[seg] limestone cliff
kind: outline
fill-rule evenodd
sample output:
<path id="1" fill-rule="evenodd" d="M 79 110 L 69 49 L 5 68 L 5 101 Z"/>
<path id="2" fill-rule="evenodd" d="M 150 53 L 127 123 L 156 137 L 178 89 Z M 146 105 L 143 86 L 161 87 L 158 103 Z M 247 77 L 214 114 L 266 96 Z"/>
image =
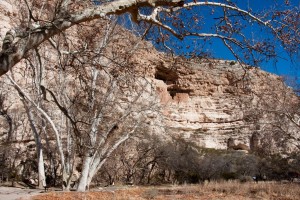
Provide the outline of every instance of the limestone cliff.
<path id="1" fill-rule="evenodd" d="M 272 123 L 274 116 L 265 114 L 272 109 L 267 105 L 272 104 L 279 108 L 286 101 L 298 101 L 292 90 L 286 87 L 280 77 L 263 71 L 258 68 L 245 66 L 243 67 L 233 61 L 215 60 L 194 60 L 188 61 L 184 59 L 178 59 L 181 61 L 173 65 L 165 63 L 156 67 L 155 75 L 156 89 L 160 96 L 163 107 L 163 113 L 166 119 L 165 126 L 174 134 L 181 135 L 188 140 L 208 148 L 226 148 L 226 141 L 231 137 L 237 141 L 249 145 L 249 139 L 253 133 L 262 133 L 262 138 L 267 124 Z M 258 109 L 266 111 L 264 114 L 258 113 Z"/>
<path id="2" fill-rule="evenodd" d="M 122 35 L 126 34 L 130 35 L 128 40 L 119 40 L 115 38 L 115 43 L 104 53 L 108 54 L 119 53 L 116 58 L 121 59 L 125 57 L 139 76 L 145 76 L 149 81 L 153 83 L 153 88 L 160 103 L 161 112 L 161 116 L 152 115 L 149 119 L 154 121 L 156 126 L 164 127 L 167 132 L 173 136 L 182 137 L 189 141 L 195 142 L 200 146 L 208 148 L 218 148 L 225 149 L 227 140 L 231 137 L 240 142 L 249 145 L 249 139 L 252 134 L 258 132 L 263 137 L 264 131 L 274 120 L 276 116 L 257 111 L 271 109 L 268 102 L 275 108 L 280 107 L 284 101 L 295 102 L 299 101 L 294 93 L 286 87 L 280 77 L 263 71 L 258 68 L 246 66 L 242 66 L 238 63 L 231 61 L 208 59 L 195 59 L 189 60 L 179 57 L 171 57 L 163 53 L 157 52 L 151 44 L 127 33 L 122 28 Z M 3 21 L 0 26 L 1 39 L 7 30 L 14 25 L 9 16 L 16 16 L 14 9 L 8 1 L 1 1 L 0 8 L 0 16 Z M 9 88 L 2 88 L 1 92 L 7 95 L 11 111 L 17 116 L 22 114 L 21 105 L 14 105 L 17 93 L 9 91 Z M 57 83 L 57 71 L 49 67 L 47 76 L 49 88 Z M 126 48 L 136 47 L 134 53 L 127 59 L 127 54 L 123 53 Z M 81 35 L 73 32 L 80 32 L 81 30 L 74 28 L 70 31 L 73 38 Z M 51 55 L 49 61 L 51 66 L 55 65 L 53 61 L 57 55 Z M 2 84 L 9 84 L 5 77 L 1 77 Z M 22 82 L 25 86 L 31 83 L 28 79 Z M 23 130 L 19 130 L 20 138 L 24 138 Z M 102 65 L 107 64 L 108 60 L 102 60 Z M 24 69 L 21 65 L 15 68 Z M 47 107 L 50 111 L 54 107 Z M 87 34 L 82 31 L 82 35 Z M 77 43 L 81 43 L 78 39 Z M 26 137 L 30 137 L 30 133 Z M 69 77 L 70 82 L 72 77 Z M 159 132 L 156 134 L 163 134 Z"/>

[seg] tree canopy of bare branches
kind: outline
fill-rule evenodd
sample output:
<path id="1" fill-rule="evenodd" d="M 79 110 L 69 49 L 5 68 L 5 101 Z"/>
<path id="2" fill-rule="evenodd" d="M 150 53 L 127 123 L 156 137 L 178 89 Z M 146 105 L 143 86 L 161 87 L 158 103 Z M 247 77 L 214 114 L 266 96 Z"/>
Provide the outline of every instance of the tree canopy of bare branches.
<path id="1" fill-rule="evenodd" d="M 136 75 L 132 67 L 133 63 L 132 58 L 139 46 L 141 39 L 133 40 L 134 35 L 124 34 L 125 29 L 118 26 L 120 16 L 131 17 L 125 22 L 124 27 L 132 26 L 142 38 L 151 39 L 168 51 L 176 54 L 176 46 L 187 39 L 200 40 L 218 39 L 227 47 L 240 63 L 253 61 L 257 62 L 256 54 L 261 55 L 267 58 L 276 56 L 276 45 L 280 44 L 290 54 L 298 54 L 299 46 L 299 12 L 296 7 L 285 10 L 275 10 L 261 14 L 245 9 L 230 1 L 204 1 L 164 0 L 115 0 L 109 1 L 61 0 L 18 0 L 20 7 L 19 13 L 13 17 L 15 26 L 3 36 L 2 49 L 0 53 L 0 76 L 7 74 L 11 84 L 17 92 L 24 106 L 36 142 L 38 161 L 41 168 L 41 175 L 40 182 L 45 182 L 45 169 L 43 169 L 43 150 L 47 144 L 47 153 L 51 153 L 51 143 L 47 137 L 51 135 L 55 142 L 52 159 L 56 156 L 59 160 L 60 172 L 65 189 L 69 189 L 74 171 L 78 168 L 81 174 L 77 179 L 78 185 L 77 189 L 83 191 L 88 188 L 94 176 L 116 149 L 133 135 L 140 132 L 147 124 L 146 115 L 155 113 L 155 102 L 152 102 L 151 85 L 145 77 Z M 201 14 L 202 8 L 208 9 L 213 13 L 216 9 L 220 14 L 207 30 L 201 27 L 206 23 L 205 14 Z M 271 37 L 250 40 L 248 33 L 248 25 L 258 27 Z M 10 118 L 6 109 L 1 107 L 0 114 L 6 118 L 11 132 Z M 14 66 L 22 61 L 24 65 L 21 70 L 15 73 Z M 197 49 L 194 54 L 199 55 Z"/>
<path id="2" fill-rule="evenodd" d="M 7 32 L 2 45 L 2 50 L 0 54 L 0 76 L 6 73 L 10 70 L 26 56 L 29 51 L 35 49 L 44 42 L 50 40 L 54 35 L 63 34 L 65 30 L 75 25 L 94 20 L 107 18 L 113 15 L 122 15 L 130 12 L 133 22 L 145 27 L 144 34 L 147 35 L 150 29 L 157 30 L 159 36 L 158 41 L 163 43 L 167 47 L 166 42 L 171 35 L 181 40 L 190 37 L 202 39 L 216 38 L 221 40 L 238 60 L 242 58 L 238 51 L 243 51 L 245 60 L 249 59 L 254 60 L 255 54 L 259 54 L 268 57 L 272 57 L 276 56 L 276 45 L 281 45 L 290 53 L 297 53 L 299 49 L 299 10 L 296 8 L 284 10 L 275 10 L 262 14 L 264 15 L 254 13 L 251 9 L 245 9 L 241 8 L 236 4 L 230 1 L 218 2 L 220 1 L 199 1 L 169 0 L 122 0 L 108 1 L 104 3 L 101 1 L 75 1 L 65 0 L 41 1 L 32 1 L 24 0 L 19 3 L 23 7 L 24 13 L 23 19 L 19 22 L 17 27 Z M 208 7 L 213 11 L 219 8 L 224 15 L 215 20 L 215 23 L 211 25 L 211 32 L 206 32 L 200 28 L 206 22 L 201 18 L 206 17 L 198 13 L 202 7 Z M 249 37 L 245 32 L 250 31 L 244 27 L 253 26 L 257 25 L 264 30 L 264 34 L 274 35 L 270 38 L 253 41 Z M 278 40 L 281 43 L 273 43 Z"/>

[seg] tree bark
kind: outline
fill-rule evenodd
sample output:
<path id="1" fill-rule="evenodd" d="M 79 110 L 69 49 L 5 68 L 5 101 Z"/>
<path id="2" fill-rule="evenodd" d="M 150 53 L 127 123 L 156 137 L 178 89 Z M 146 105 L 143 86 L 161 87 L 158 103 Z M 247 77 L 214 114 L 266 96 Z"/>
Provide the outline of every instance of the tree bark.
<path id="1" fill-rule="evenodd" d="M 105 18 L 106 16 L 113 15 L 120 15 L 128 12 L 132 14 L 133 18 L 137 18 L 138 12 L 137 12 L 139 7 L 150 6 L 177 6 L 182 5 L 183 0 L 119 0 L 115 1 L 109 2 L 99 5 L 100 6 L 95 6 L 71 13 L 55 13 L 59 16 L 63 16 L 56 19 L 42 26 L 36 28 L 30 29 L 22 33 L 21 39 L 14 43 L 15 36 L 9 38 L 9 42 L 4 41 L 2 46 L 2 50 L 0 53 L 0 77 L 5 74 L 22 59 L 26 56 L 25 55 L 29 50 L 37 48 L 41 43 L 75 25 L 85 22 L 91 21 L 95 19 Z M 6 34 L 10 37 L 15 31 L 11 30 Z M 64 12 L 68 12 L 65 9 Z"/>
<path id="2" fill-rule="evenodd" d="M 88 152 L 85 156 L 83 165 L 81 175 L 79 181 L 78 188 L 77 186 L 77 191 L 81 192 L 86 191 L 88 183 L 87 185 L 87 183 L 89 174 L 90 166 L 92 159 L 91 155 Z"/>
<path id="3" fill-rule="evenodd" d="M 65 161 L 65 156 L 63 152 L 63 148 L 61 140 L 61 136 L 55 125 L 53 121 L 48 114 L 33 101 L 32 100 L 26 93 L 24 93 L 20 86 L 9 76 L 8 77 L 9 79 L 19 93 L 31 103 L 44 117 L 50 124 L 54 132 L 56 141 L 57 148 L 60 158 L 61 166 L 62 170 L 61 170 L 63 182 L 67 183 L 67 181 L 70 175 L 66 172 Z M 63 189 L 65 188 L 63 185 Z"/>
<path id="4" fill-rule="evenodd" d="M 88 175 L 86 184 L 88 188 L 92 180 L 95 175 L 101 168 L 111 154 L 124 142 L 129 139 L 130 135 L 131 134 L 135 131 L 136 127 L 134 129 L 127 134 L 118 139 L 109 149 L 103 150 L 106 152 L 100 152 L 102 153 L 98 155 L 94 155 L 97 157 L 92 161 L 94 162 L 90 163 L 89 173 Z M 99 156 L 102 155 L 104 156 Z"/>
<path id="5" fill-rule="evenodd" d="M 38 187 L 42 190 L 45 185 L 46 187 L 46 181 L 45 173 L 43 156 L 43 152 L 41 140 L 39 134 L 38 134 L 34 119 L 33 118 L 32 113 L 29 108 L 27 104 L 26 100 L 22 99 L 23 104 L 25 108 L 28 119 L 29 120 L 31 129 L 32 129 L 33 135 L 35 139 L 37 156 L 38 164 Z"/>
<path id="6" fill-rule="evenodd" d="M 43 149 L 41 148 L 39 148 L 38 151 L 38 176 L 39 188 L 42 189 L 43 189 L 45 185 L 46 187 L 45 167 L 44 169 Z"/>

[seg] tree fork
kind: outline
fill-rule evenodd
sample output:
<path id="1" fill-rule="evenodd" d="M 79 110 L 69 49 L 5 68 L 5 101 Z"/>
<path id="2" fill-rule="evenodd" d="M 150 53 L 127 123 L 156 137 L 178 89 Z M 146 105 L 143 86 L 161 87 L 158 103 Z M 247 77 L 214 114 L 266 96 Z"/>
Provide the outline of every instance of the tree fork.
<path id="1" fill-rule="evenodd" d="M 105 3 L 99 6 L 83 9 L 83 10 L 68 14 L 67 17 L 61 17 L 56 19 L 51 22 L 49 21 L 46 25 L 31 29 L 23 34 L 27 36 L 20 38 L 21 39 L 14 43 L 15 36 L 15 32 L 12 30 L 8 31 L 4 39 L 2 47 L 2 51 L 0 53 L 0 77 L 5 74 L 14 66 L 23 59 L 25 55 L 28 51 L 37 47 L 46 40 L 73 26 L 74 25 L 94 20 L 95 19 L 103 18 L 109 15 L 119 15 L 123 14 L 127 12 L 133 14 L 131 15 L 136 16 L 136 10 L 141 7 L 158 6 L 174 6 L 172 7 L 181 6 L 184 4 L 184 0 L 120 0 L 116 1 Z M 60 15 L 65 13 L 58 13 L 58 17 Z"/>

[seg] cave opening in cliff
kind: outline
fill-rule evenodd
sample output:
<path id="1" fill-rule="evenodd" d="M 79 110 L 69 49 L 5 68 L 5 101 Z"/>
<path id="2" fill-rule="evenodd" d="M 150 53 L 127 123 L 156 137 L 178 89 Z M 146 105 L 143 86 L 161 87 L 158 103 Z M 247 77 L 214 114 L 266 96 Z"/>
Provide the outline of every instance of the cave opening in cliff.
<path id="1" fill-rule="evenodd" d="M 176 84 L 178 82 L 178 78 L 179 78 L 175 70 L 174 69 L 170 69 L 165 67 L 157 66 L 159 67 L 156 67 L 155 75 L 155 79 L 161 80 L 168 85 Z"/>
<path id="2" fill-rule="evenodd" d="M 190 89 L 181 88 L 178 83 L 179 76 L 178 75 L 176 70 L 171 68 L 172 69 L 163 66 L 160 66 L 156 67 L 155 75 L 155 79 L 160 80 L 162 80 L 167 86 L 167 90 L 172 98 L 174 99 L 175 95 L 179 93 L 184 93 L 190 95 L 191 91 L 192 92 L 194 91 Z"/>

